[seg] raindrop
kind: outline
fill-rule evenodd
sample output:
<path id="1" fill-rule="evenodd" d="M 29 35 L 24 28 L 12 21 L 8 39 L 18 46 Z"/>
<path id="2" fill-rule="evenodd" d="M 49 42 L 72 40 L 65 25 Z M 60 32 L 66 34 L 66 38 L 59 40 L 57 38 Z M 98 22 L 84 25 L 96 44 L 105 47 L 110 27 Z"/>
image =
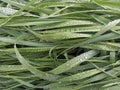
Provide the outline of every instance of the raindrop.
<path id="1" fill-rule="evenodd" d="M 69 66 L 69 64 L 66 64 L 66 66 Z"/>
<path id="2" fill-rule="evenodd" d="M 59 81 L 58 83 L 61 84 L 63 82 Z"/>
<path id="3" fill-rule="evenodd" d="M 85 54 L 84 53 L 84 58 L 87 59 L 87 55 Z"/>

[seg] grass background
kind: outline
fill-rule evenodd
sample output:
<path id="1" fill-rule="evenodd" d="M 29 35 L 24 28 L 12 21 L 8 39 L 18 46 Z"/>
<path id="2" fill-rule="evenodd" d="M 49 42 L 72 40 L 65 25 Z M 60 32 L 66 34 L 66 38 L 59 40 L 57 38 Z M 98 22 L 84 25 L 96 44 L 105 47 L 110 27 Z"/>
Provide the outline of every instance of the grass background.
<path id="1" fill-rule="evenodd" d="M 120 0 L 0 0 L 0 90 L 120 90 L 120 58 L 120 25 Z"/>

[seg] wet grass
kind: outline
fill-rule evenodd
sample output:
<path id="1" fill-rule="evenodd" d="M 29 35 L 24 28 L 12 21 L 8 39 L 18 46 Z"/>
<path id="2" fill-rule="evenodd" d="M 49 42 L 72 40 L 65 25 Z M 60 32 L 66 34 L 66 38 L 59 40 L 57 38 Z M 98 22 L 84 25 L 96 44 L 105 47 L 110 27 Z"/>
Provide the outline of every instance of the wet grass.
<path id="1" fill-rule="evenodd" d="M 120 23 L 120 0 L 1 0 L 0 3 L 0 90 L 62 90 L 119 90 L 120 78 L 120 58 L 120 39 Z"/>

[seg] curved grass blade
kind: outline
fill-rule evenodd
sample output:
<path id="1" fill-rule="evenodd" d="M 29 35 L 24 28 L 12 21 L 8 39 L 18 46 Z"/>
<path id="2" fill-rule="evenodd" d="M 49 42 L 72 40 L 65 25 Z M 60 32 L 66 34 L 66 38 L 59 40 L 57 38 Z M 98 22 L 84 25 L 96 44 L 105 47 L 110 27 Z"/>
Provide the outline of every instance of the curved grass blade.
<path id="1" fill-rule="evenodd" d="M 89 59 L 98 54 L 98 51 L 94 50 L 90 50 L 92 51 L 89 51 L 78 56 L 74 58 L 59 66 L 51 71 L 50 72 L 54 74 L 60 74 L 65 72 L 78 65 L 83 62 L 84 62 Z"/>
<path id="2" fill-rule="evenodd" d="M 41 78 L 42 79 L 48 80 L 49 81 L 53 81 L 57 79 L 58 77 L 54 75 L 46 73 L 47 72 L 43 72 L 41 71 L 36 69 L 36 68 L 29 64 L 29 62 L 22 57 L 17 48 L 15 44 L 14 46 L 14 49 L 17 57 L 19 61 L 22 65 L 24 67 L 36 76 Z"/>

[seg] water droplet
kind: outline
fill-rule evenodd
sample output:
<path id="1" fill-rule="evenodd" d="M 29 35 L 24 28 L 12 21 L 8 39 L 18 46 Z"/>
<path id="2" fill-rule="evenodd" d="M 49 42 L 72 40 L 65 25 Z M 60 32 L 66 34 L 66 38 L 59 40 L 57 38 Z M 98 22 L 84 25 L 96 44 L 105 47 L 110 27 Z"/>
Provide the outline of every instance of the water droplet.
<path id="1" fill-rule="evenodd" d="M 72 79 L 69 79 L 69 81 L 72 81 Z"/>
<path id="2" fill-rule="evenodd" d="M 75 64 L 77 65 L 79 62 L 78 60 Z"/>
<path id="3" fill-rule="evenodd" d="M 79 61 L 82 62 L 83 61 L 80 57 Z"/>
<path id="4" fill-rule="evenodd" d="M 86 54 L 84 54 L 84 58 L 87 59 L 88 58 Z"/>
<path id="5" fill-rule="evenodd" d="M 69 64 L 66 64 L 66 66 L 69 66 Z"/>
<path id="6" fill-rule="evenodd" d="M 63 82 L 59 81 L 58 83 L 61 84 Z"/>
<path id="7" fill-rule="evenodd" d="M 12 68 L 12 65 L 8 65 L 8 68 Z"/>

